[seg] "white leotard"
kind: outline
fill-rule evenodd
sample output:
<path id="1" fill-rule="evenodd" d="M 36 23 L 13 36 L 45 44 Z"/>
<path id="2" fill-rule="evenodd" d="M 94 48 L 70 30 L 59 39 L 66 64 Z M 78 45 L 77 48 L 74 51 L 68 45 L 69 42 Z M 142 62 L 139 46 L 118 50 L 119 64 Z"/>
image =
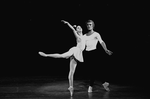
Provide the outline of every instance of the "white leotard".
<path id="1" fill-rule="evenodd" d="M 73 51 L 73 54 L 76 59 L 81 62 L 84 62 L 83 57 L 82 51 L 85 49 L 85 36 L 81 36 L 80 38 L 77 38 L 77 46 L 70 49 L 74 50 Z"/>

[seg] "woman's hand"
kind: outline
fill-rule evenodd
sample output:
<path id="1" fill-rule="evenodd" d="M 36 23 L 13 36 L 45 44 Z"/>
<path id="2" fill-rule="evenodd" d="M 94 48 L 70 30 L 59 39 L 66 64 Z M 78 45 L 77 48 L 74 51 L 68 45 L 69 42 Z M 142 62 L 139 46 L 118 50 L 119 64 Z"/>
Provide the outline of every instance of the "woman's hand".
<path id="1" fill-rule="evenodd" d="M 66 24 L 68 24 L 68 22 L 64 20 L 60 20 Z"/>

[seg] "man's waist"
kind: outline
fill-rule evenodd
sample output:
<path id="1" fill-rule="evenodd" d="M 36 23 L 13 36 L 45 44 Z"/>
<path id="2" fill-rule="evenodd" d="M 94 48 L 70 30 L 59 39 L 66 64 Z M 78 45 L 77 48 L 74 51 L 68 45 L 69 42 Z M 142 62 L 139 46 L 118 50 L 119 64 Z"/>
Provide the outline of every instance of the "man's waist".
<path id="1" fill-rule="evenodd" d="M 86 51 L 89 51 L 96 50 L 96 47 L 91 47 L 93 48 L 86 48 Z"/>

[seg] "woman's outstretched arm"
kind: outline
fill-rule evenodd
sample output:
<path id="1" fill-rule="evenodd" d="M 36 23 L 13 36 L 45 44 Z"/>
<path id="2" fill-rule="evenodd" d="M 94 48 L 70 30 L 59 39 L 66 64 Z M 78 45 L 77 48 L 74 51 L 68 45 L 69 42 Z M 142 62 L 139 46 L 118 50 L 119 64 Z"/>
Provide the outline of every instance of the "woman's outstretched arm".
<path id="1" fill-rule="evenodd" d="M 63 22 L 69 26 L 73 31 L 74 34 L 77 38 L 81 38 L 80 37 L 77 33 L 77 32 L 74 28 L 69 22 L 62 20 L 62 22 Z"/>

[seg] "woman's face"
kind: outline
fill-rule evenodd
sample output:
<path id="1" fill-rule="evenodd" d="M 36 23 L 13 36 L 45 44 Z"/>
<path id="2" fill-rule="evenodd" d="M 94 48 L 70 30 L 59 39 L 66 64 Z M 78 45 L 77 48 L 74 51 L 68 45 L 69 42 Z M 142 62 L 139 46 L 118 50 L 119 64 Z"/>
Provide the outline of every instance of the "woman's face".
<path id="1" fill-rule="evenodd" d="M 76 29 L 78 34 L 81 35 L 82 35 L 82 30 L 81 26 L 77 26 L 77 28 Z"/>

